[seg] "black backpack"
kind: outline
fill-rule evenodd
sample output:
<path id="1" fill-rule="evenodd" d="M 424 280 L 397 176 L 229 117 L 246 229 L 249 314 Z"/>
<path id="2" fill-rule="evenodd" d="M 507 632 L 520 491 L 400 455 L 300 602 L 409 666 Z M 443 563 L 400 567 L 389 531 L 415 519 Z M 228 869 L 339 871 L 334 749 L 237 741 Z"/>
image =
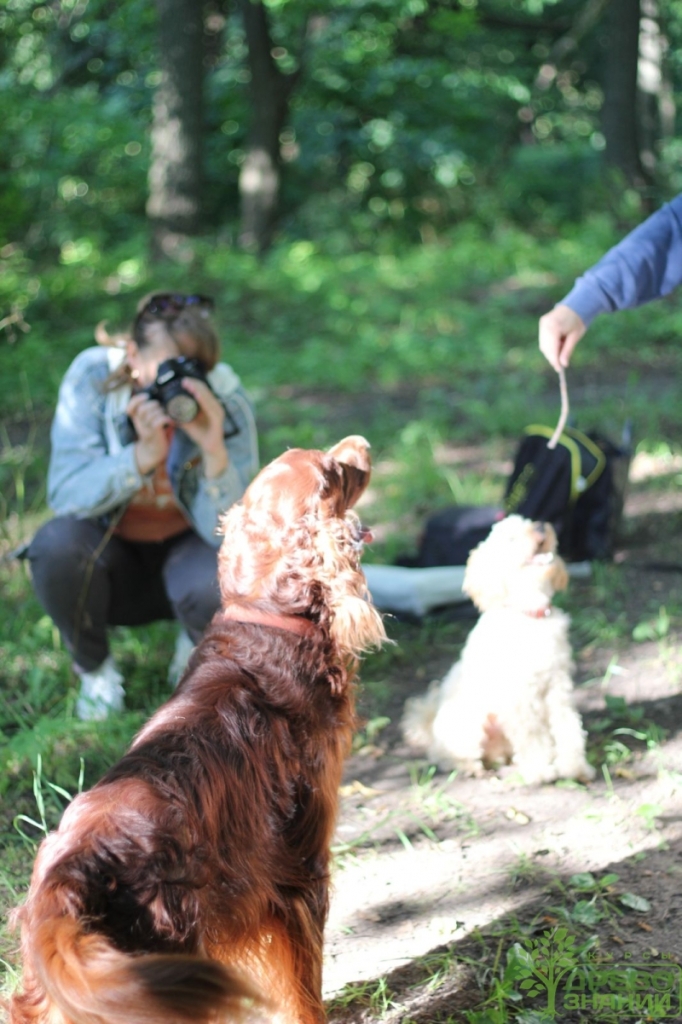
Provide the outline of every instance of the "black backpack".
<path id="1" fill-rule="evenodd" d="M 516 513 L 530 519 L 551 522 L 557 533 L 560 553 L 569 561 L 606 560 L 612 556 L 622 513 L 631 452 L 629 428 L 624 432 L 623 444 L 619 446 L 597 432 L 584 433 L 573 428 L 565 428 L 553 450 L 546 445 L 553 430 L 537 424 L 526 428 L 515 458 L 514 467 L 507 484 L 503 507 L 507 514 Z"/>
<path id="2" fill-rule="evenodd" d="M 494 523 L 505 517 L 505 512 L 500 506 L 448 506 L 430 516 L 426 521 L 416 556 L 403 554 L 396 559 L 396 564 L 409 567 L 428 568 L 442 566 L 460 566 L 465 564 L 472 549 L 487 537 Z"/>
<path id="3" fill-rule="evenodd" d="M 526 428 L 516 454 L 513 470 L 507 482 L 503 506 L 448 506 L 430 516 L 425 522 L 416 556 L 401 555 L 396 564 L 415 567 L 464 565 L 471 550 L 486 538 L 493 525 L 507 514 L 515 513 L 530 519 L 552 523 L 557 533 L 560 553 L 569 561 L 604 560 L 611 558 L 621 518 L 631 454 L 629 427 L 625 430 L 621 447 L 597 433 L 585 433 L 566 427 L 553 450 L 546 446 L 554 431 L 549 427 L 533 425 Z"/>

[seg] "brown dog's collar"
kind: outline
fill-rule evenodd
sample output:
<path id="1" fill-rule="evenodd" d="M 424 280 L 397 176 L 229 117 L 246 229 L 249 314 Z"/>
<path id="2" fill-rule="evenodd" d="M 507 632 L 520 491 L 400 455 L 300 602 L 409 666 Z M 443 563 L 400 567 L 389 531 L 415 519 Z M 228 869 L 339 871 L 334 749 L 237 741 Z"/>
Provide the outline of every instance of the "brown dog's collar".
<path id="1" fill-rule="evenodd" d="M 299 616 L 275 614 L 258 609 L 252 606 L 228 605 L 220 614 L 227 620 L 245 623 L 262 625 L 287 631 L 303 637 L 311 636 L 318 628 L 317 624 L 310 620 Z"/>

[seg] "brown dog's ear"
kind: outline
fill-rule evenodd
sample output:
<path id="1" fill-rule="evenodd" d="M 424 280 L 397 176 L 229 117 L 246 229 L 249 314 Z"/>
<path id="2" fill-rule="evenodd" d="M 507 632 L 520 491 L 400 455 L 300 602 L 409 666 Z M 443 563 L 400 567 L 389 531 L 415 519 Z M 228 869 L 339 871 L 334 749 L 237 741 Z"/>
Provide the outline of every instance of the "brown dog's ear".
<path id="1" fill-rule="evenodd" d="M 368 486 L 371 470 L 371 461 L 369 455 L 370 445 L 363 436 L 353 435 L 344 439 L 329 450 L 328 454 L 336 460 L 342 473 L 343 483 L 343 497 L 346 508 L 351 508 L 357 501 Z"/>
<path id="2" fill-rule="evenodd" d="M 350 466 L 343 463 L 339 463 L 342 472 L 343 482 L 343 495 L 346 508 L 350 508 L 354 505 L 365 490 L 369 482 L 370 474 L 354 466 Z"/>

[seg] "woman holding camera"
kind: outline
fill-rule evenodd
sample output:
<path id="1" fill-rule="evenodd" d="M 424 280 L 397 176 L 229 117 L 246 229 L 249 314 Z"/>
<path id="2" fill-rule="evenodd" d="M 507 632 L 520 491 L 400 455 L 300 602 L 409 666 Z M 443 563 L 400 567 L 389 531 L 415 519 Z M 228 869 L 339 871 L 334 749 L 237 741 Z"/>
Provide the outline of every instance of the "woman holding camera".
<path id="1" fill-rule="evenodd" d="M 51 433 L 52 448 L 48 476 L 48 502 L 57 515 L 38 531 L 28 550 L 36 594 L 60 631 L 81 682 L 76 711 L 81 719 L 101 719 L 123 707 L 123 679 L 110 656 L 106 630 L 113 625 L 138 625 L 162 619 L 178 619 L 191 643 L 197 640 L 219 606 L 216 557 L 220 539 L 216 533 L 220 515 L 242 495 L 258 467 L 257 436 L 253 409 L 236 374 L 227 364 L 218 362 L 219 343 L 211 319 L 212 301 L 203 296 L 156 293 L 141 301 L 130 335 L 111 339 L 101 326 L 96 333 L 100 345 L 78 354 L 62 381 Z"/>

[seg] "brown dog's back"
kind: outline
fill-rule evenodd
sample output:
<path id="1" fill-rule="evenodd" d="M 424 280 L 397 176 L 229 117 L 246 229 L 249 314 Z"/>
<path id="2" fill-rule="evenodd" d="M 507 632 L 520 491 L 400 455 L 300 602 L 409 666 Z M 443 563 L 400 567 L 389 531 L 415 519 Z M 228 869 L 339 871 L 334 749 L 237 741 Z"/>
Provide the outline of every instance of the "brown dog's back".
<path id="1" fill-rule="evenodd" d="M 335 822 L 338 788 L 354 722 L 353 683 L 359 653 L 385 639 L 382 623 L 369 601 L 359 563 L 364 531 L 350 509 L 370 479 L 366 441 L 352 436 L 327 453 L 291 450 L 264 470 L 225 519 L 219 571 L 224 607 L 191 657 L 188 669 L 175 694 L 139 733 L 128 752 L 90 792 L 77 797 L 67 809 L 57 832 L 41 845 L 26 905 L 16 915 L 22 929 L 24 988 L 10 1003 L 10 1024 L 214 1024 L 236 1020 L 255 1001 L 276 1007 L 283 1021 L 318 1024 L 324 1017 L 321 993 L 322 941 L 328 904 L 329 848 Z"/>

